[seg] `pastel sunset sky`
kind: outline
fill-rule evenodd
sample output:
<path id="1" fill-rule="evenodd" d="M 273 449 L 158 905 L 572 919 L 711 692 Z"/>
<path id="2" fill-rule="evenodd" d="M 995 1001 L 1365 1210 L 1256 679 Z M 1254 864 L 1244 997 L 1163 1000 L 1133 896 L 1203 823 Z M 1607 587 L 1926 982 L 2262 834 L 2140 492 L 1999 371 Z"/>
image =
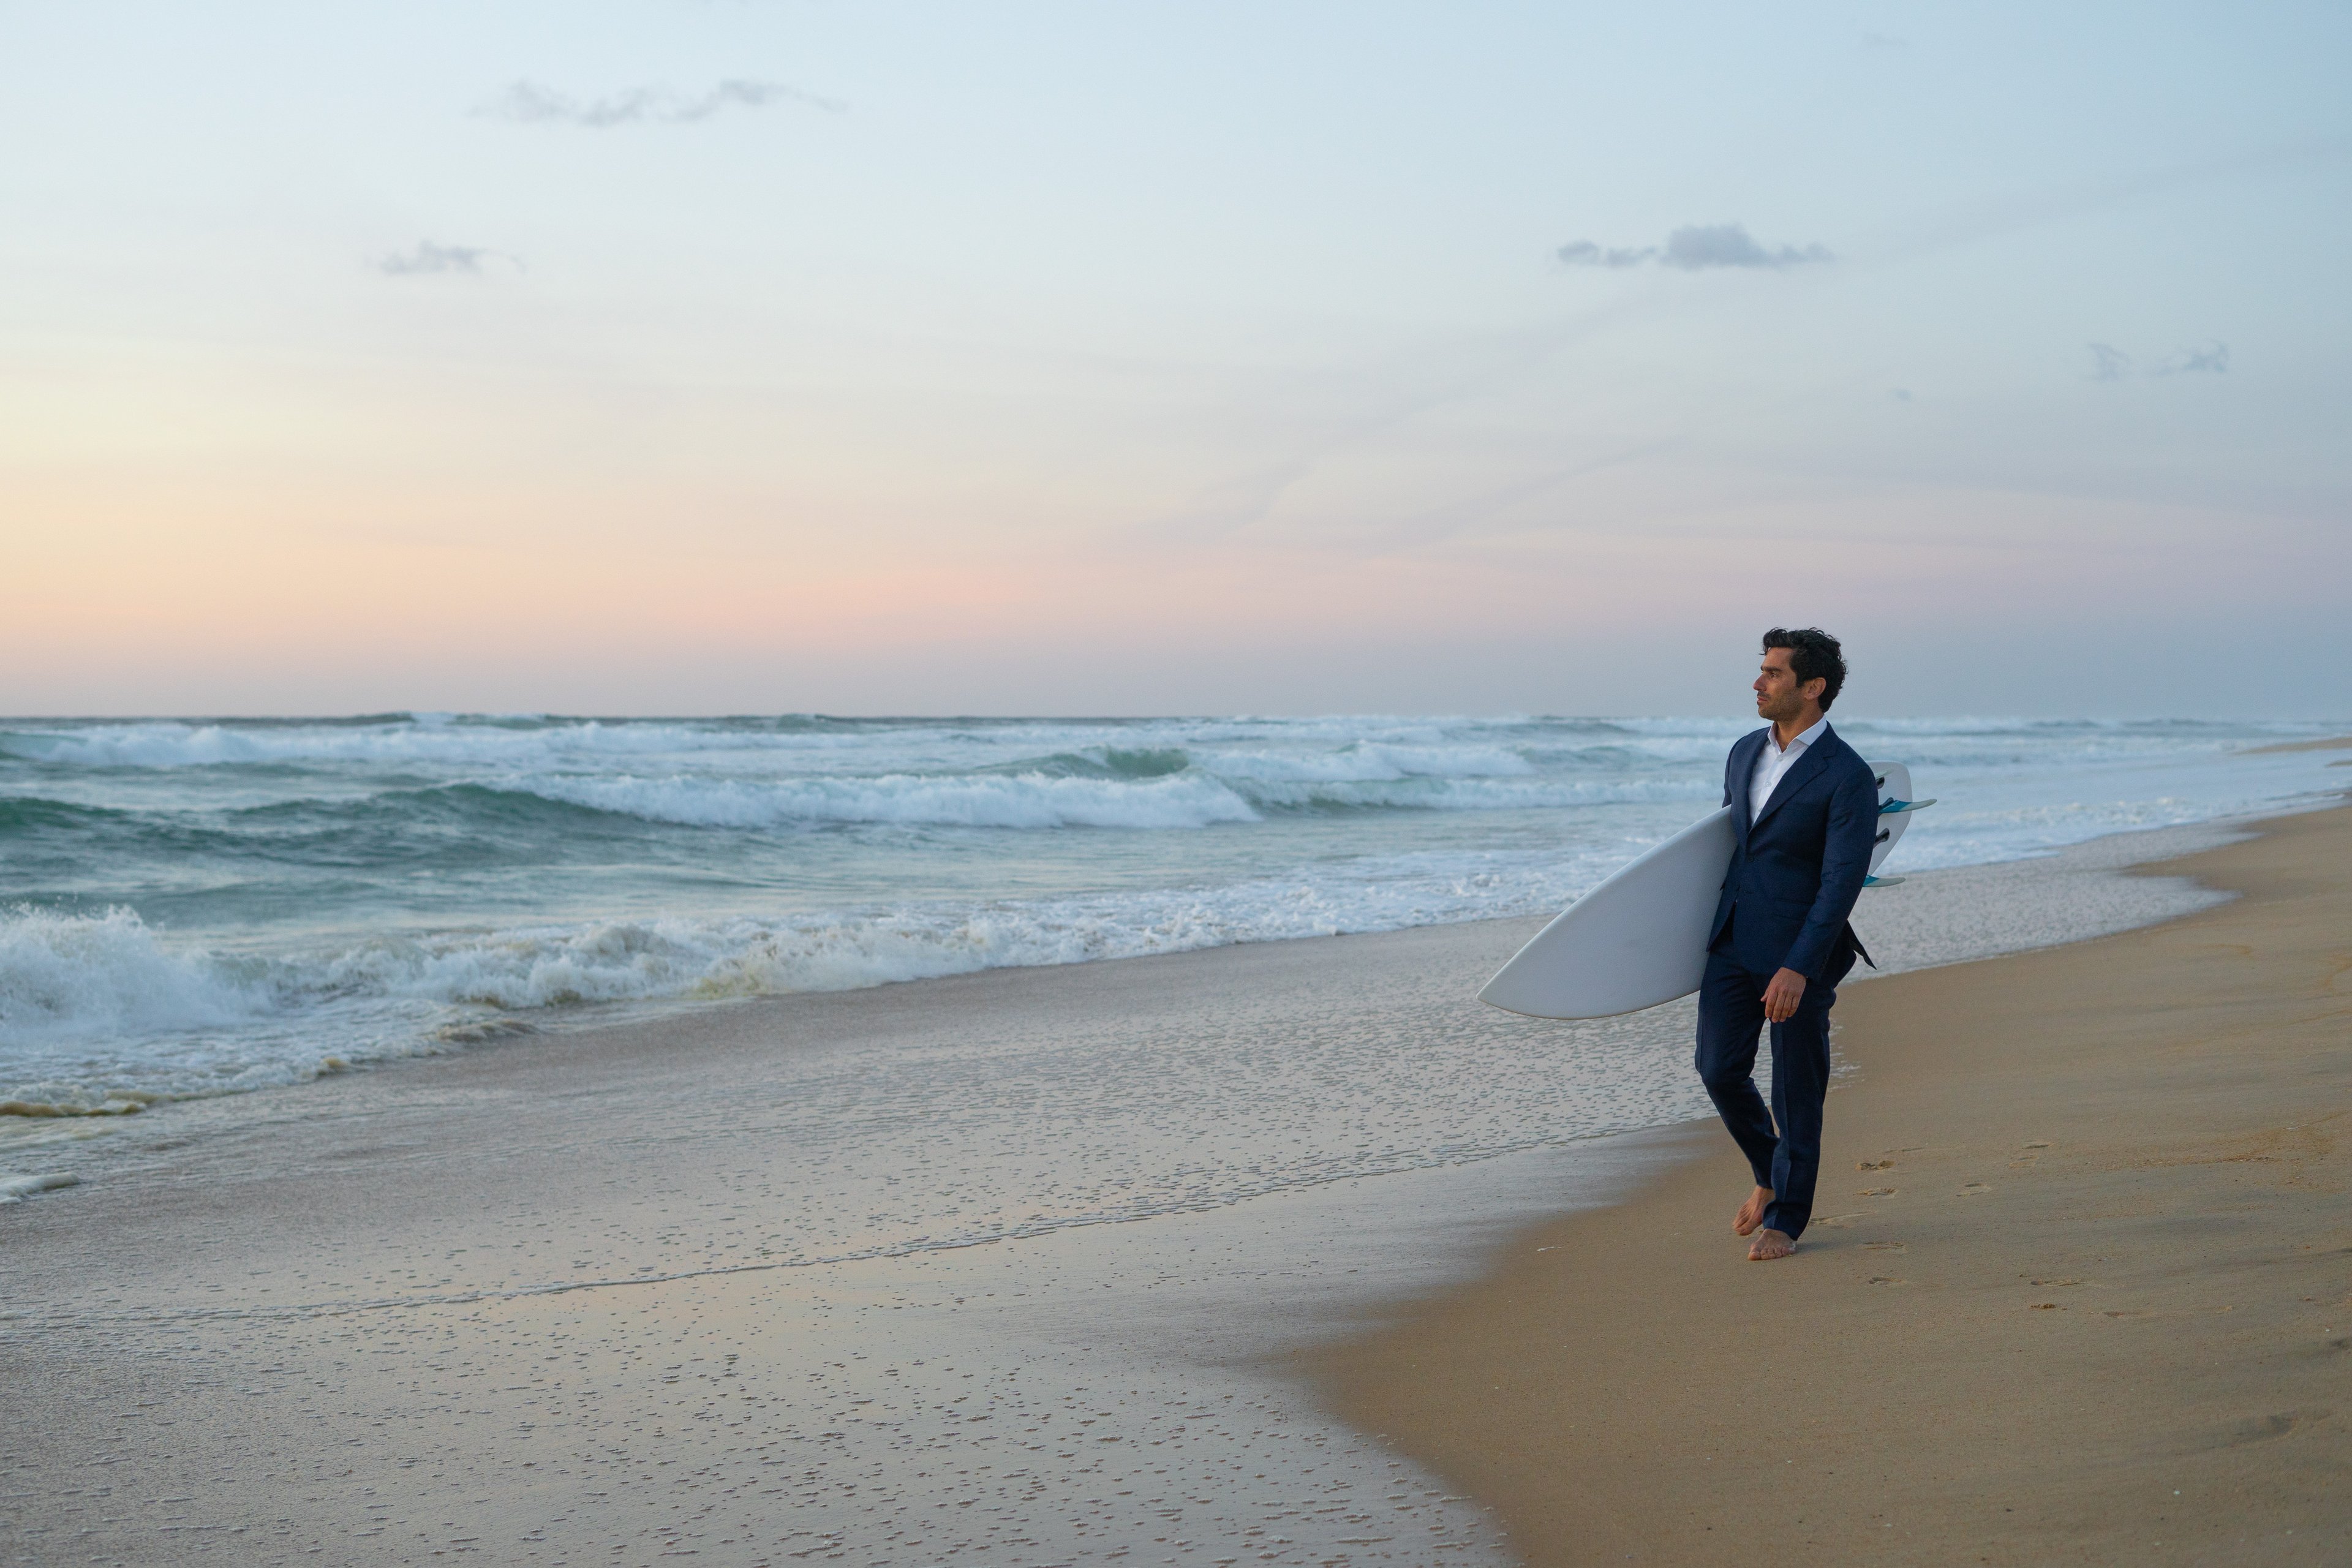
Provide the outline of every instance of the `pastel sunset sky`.
<path id="1" fill-rule="evenodd" d="M 1847 638 L 1864 712 L 2347 715 L 2352 689 L 2352 6 L 2315 5 L 877 4 L 583 0 L 556 4 L 18 4 L 0 3 L 0 703 L 6 713 L 1308 711 L 1737 712 L 1763 626 L 1821 623 Z"/>

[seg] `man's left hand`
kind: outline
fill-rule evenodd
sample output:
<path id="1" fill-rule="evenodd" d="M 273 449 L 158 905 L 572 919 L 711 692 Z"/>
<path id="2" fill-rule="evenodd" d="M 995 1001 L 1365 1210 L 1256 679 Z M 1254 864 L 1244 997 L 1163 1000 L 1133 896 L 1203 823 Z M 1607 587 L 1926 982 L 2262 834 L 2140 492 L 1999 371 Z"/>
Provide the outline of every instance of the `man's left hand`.
<path id="1" fill-rule="evenodd" d="M 1805 975 L 1785 966 L 1778 971 L 1767 986 L 1762 999 L 1767 1018 L 1772 1024 L 1785 1023 L 1800 1007 L 1807 983 Z"/>

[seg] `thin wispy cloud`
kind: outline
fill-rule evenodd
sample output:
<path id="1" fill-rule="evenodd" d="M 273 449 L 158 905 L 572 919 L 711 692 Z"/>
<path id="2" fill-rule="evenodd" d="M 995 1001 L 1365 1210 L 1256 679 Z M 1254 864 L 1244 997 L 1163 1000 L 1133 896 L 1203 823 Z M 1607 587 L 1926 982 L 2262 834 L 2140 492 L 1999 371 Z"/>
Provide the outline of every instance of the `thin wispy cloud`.
<path id="1" fill-rule="evenodd" d="M 2116 381 L 2124 379 L 2131 374 L 2132 359 L 2130 355 L 2106 343 L 2094 342 L 2085 345 L 2093 362 L 2092 378 L 2100 381 Z"/>
<path id="2" fill-rule="evenodd" d="M 1453 405 L 1548 363 L 1557 355 L 1617 325 L 1660 310 L 1656 297 L 1628 296 L 1545 326 L 1455 340 L 1349 375 L 1349 384 L 1366 389 L 1360 405 L 1328 420 L 1323 428 L 1278 455 L 1196 492 L 1191 503 L 1141 525 L 1138 534 L 1160 541 L 1228 537 L 1264 522 L 1279 509 L 1290 492 L 1336 458 L 1382 441 L 1433 411 Z"/>
<path id="3" fill-rule="evenodd" d="M 441 244 L 431 241 L 421 241 L 411 249 L 382 256 L 373 263 L 377 270 L 394 277 L 441 274 L 482 275 L 486 263 L 495 260 L 506 262 L 520 268 L 520 261 L 488 247 Z"/>
<path id="4" fill-rule="evenodd" d="M 2085 345 L 2092 360 L 2091 379 L 2108 383 L 2137 378 L 2159 378 L 2189 374 L 2227 374 L 2231 358 L 2229 345 L 2217 340 L 2201 348 L 2179 350 L 2143 371 L 2136 369 L 2133 356 L 2109 344 L 2094 342 Z"/>
<path id="5" fill-rule="evenodd" d="M 1940 219 L 1881 232 L 1869 249 L 1878 264 L 1906 260 L 2078 218 L 2129 203 L 2210 183 L 2240 183 L 2310 169 L 2340 168 L 2352 161 L 2352 136 L 2273 143 L 2221 158 L 2116 175 L 2101 175 L 1956 207 Z"/>
<path id="6" fill-rule="evenodd" d="M 2201 374 L 2221 374 L 2228 373 L 2231 351 L 2226 343 L 2216 341 L 2200 350 L 2182 350 L 2158 365 L 2150 374 L 2160 376 Z"/>
<path id="7" fill-rule="evenodd" d="M 1605 247 L 1593 241 L 1581 240 L 1561 247 L 1558 253 L 1559 259 L 1569 265 L 1622 268 L 1641 266 L 1658 256 L 1658 247 Z"/>
<path id="8" fill-rule="evenodd" d="M 1591 240 L 1579 240 L 1561 247 L 1556 254 L 1564 265 L 1622 269 L 1654 265 L 1689 270 L 1731 268 L 1772 269 L 1833 260 L 1832 253 L 1821 245 L 1768 247 L 1756 240 L 1741 224 L 1688 226 L 1674 230 L 1662 245 L 1633 247 L 1607 247 Z"/>
<path id="9" fill-rule="evenodd" d="M 646 124 L 688 124 L 700 122 L 730 109 L 756 110 L 782 103 L 796 104 L 831 113 L 845 112 L 845 103 L 778 82 L 730 79 L 697 96 L 658 88 L 640 88 L 585 100 L 527 80 L 519 80 L 479 111 L 487 116 L 522 124 L 561 124 L 600 130 Z"/>

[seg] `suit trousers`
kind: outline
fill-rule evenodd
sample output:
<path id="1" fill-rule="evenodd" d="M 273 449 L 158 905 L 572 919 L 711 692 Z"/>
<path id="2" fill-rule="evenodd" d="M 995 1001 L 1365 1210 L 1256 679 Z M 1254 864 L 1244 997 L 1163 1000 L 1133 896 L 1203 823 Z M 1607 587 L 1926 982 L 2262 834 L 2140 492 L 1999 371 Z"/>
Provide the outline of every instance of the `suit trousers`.
<path id="1" fill-rule="evenodd" d="M 1851 952 L 1842 955 L 1822 976 L 1808 982 L 1798 1012 L 1784 1023 L 1769 1025 L 1773 1085 L 1769 1112 L 1751 1077 L 1765 1018 L 1763 995 L 1772 974 L 1752 973 L 1732 956 L 1728 931 L 1709 955 L 1699 995 L 1696 1068 L 1728 1131 L 1750 1163 L 1756 1184 L 1775 1194 L 1762 1224 L 1796 1239 L 1810 1220 L 1819 1173 L 1824 1103 L 1831 1068 L 1829 1016 L 1840 982 L 1854 963 Z"/>

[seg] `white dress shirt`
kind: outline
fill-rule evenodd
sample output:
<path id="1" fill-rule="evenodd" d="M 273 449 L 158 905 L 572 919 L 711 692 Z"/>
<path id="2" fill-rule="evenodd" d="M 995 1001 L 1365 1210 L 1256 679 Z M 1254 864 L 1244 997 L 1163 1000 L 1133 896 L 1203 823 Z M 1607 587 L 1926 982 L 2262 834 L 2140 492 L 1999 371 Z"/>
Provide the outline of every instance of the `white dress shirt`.
<path id="1" fill-rule="evenodd" d="M 1749 783 L 1749 806 L 1751 826 L 1763 810 L 1779 783 L 1809 745 L 1817 741 L 1829 725 L 1826 716 L 1799 735 L 1784 751 L 1779 746 L 1777 729 L 1767 731 L 1765 742 L 1759 751 Z"/>

